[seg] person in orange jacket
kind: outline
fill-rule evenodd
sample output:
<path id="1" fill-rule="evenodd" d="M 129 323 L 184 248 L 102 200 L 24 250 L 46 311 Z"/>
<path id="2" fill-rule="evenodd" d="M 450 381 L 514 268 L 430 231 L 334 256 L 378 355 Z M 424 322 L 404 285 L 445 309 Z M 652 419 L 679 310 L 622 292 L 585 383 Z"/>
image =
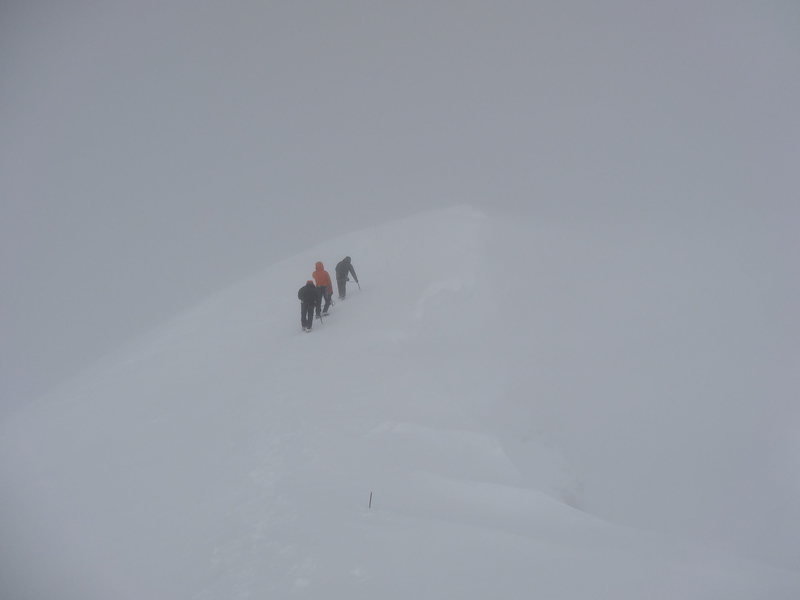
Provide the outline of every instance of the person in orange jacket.
<path id="1" fill-rule="evenodd" d="M 319 295 L 319 299 L 316 308 L 316 316 L 320 318 L 320 311 L 322 307 L 322 298 L 326 301 L 321 315 L 327 315 L 331 303 L 333 290 L 332 283 L 329 273 L 325 270 L 322 262 L 316 262 L 315 269 L 312 275 L 317 287 Z"/>

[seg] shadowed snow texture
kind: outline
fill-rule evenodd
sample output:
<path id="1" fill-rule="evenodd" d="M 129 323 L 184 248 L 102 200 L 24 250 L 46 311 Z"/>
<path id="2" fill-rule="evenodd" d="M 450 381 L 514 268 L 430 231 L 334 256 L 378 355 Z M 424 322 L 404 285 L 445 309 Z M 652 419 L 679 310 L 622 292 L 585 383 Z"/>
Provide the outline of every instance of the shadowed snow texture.
<path id="1" fill-rule="evenodd" d="M 748 290 L 729 295 L 720 290 L 736 278 L 725 260 L 684 240 L 678 249 L 666 232 L 632 233 L 621 227 L 593 232 L 509 222 L 460 207 L 408 218 L 324 243 L 217 294 L 2 424 L 0 442 L 5 557 L 20 567 L 4 586 L 25 598 L 141 599 L 323 598 L 327 599 L 518 598 L 633 600 L 799 598 L 800 575 L 736 553 L 743 521 L 758 522 L 773 490 L 769 477 L 748 463 L 748 441 L 765 428 L 763 412 L 752 403 L 753 387 L 768 367 L 729 345 L 731 319 L 752 307 Z M 308 335 L 301 331 L 296 291 L 309 277 L 317 260 L 333 265 L 349 254 L 361 280 Z"/>

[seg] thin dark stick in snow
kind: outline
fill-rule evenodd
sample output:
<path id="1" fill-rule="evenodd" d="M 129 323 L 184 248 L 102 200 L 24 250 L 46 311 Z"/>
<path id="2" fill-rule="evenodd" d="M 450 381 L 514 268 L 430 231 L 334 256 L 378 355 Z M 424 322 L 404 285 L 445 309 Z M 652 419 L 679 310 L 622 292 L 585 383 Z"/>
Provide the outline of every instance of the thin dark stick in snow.
<path id="1" fill-rule="evenodd" d="M 373 492 L 371 491 L 370 490 L 369 501 L 368 508 L 371 509 L 372 500 L 373 496 Z"/>

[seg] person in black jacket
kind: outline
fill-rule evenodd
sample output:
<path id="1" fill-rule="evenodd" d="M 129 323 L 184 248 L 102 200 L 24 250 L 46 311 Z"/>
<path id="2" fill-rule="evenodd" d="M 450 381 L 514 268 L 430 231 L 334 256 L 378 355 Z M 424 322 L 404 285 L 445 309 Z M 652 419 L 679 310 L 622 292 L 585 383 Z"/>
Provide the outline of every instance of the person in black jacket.
<path id="1" fill-rule="evenodd" d="M 319 293 L 313 280 L 308 280 L 305 286 L 301 287 L 298 291 L 298 298 L 301 302 L 301 324 L 304 332 L 310 332 L 312 327 L 315 308 L 319 300 Z"/>
<path id="2" fill-rule="evenodd" d="M 335 269 L 339 299 L 344 299 L 346 295 L 346 283 L 350 274 L 358 284 L 358 279 L 351 262 L 351 257 L 347 256 L 336 265 Z"/>

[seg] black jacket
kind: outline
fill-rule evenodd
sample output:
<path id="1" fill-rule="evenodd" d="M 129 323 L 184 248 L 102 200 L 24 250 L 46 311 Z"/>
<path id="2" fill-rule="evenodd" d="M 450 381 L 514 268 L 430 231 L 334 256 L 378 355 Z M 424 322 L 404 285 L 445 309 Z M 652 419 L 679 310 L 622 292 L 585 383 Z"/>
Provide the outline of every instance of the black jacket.
<path id="1" fill-rule="evenodd" d="M 355 281 L 358 282 L 358 279 L 352 265 L 349 257 L 348 256 L 336 265 L 335 269 L 336 275 L 337 280 L 345 280 L 348 278 L 348 274 L 352 274 Z"/>
<path id="2" fill-rule="evenodd" d="M 319 298 L 319 293 L 316 287 L 312 282 L 305 285 L 298 290 L 298 299 L 305 303 L 316 303 Z"/>

